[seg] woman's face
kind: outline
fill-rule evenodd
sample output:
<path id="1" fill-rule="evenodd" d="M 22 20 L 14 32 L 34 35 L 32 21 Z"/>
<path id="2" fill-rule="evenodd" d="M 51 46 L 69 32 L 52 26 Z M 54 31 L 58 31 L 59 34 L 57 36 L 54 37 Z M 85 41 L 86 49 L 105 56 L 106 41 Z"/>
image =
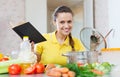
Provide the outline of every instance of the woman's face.
<path id="1" fill-rule="evenodd" d="M 70 34 L 72 29 L 73 21 L 73 17 L 71 13 L 66 13 L 62 12 L 64 13 L 58 13 L 57 17 L 56 18 L 55 24 L 57 27 L 57 32 L 62 35 L 66 36 Z"/>

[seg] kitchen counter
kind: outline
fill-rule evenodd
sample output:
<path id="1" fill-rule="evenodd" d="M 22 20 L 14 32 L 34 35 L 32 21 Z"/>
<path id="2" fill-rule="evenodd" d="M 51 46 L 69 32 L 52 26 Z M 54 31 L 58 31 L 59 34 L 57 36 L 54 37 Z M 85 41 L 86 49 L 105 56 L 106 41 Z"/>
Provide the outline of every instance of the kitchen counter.
<path id="1" fill-rule="evenodd" d="M 116 50 L 112 51 L 109 50 L 107 51 L 102 52 L 102 54 L 100 58 L 102 59 L 100 59 L 102 63 L 103 62 L 109 62 L 110 64 L 114 64 L 116 66 L 112 69 L 111 74 L 111 75 L 107 77 L 120 77 L 120 60 L 119 62 L 120 56 L 120 50 L 118 50 L 114 51 Z"/>
<path id="2" fill-rule="evenodd" d="M 119 65 L 120 65 L 120 60 L 119 62 L 120 56 L 120 51 L 106 51 L 102 52 L 102 54 L 99 59 L 100 59 L 100 62 L 109 62 L 110 64 Z"/>
<path id="3" fill-rule="evenodd" d="M 4 74 L 0 74 L 0 77 L 48 77 L 50 76 L 46 76 L 45 74 L 38 74 L 26 75 L 14 75 Z M 106 75 L 102 77 L 120 77 L 120 76 L 115 76 L 117 75 L 113 76 Z"/>
<path id="4" fill-rule="evenodd" d="M 4 74 L 0 74 L 0 77 L 49 77 L 44 74 L 36 74 L 26 75 L 22 74 L 24 75 L 14 75 Z"/>
<path id="5" fill-rule="evenodd" d="M 107 62 L 105 61 L 112 63 L 110 64 L 115 64 L 115 68 L 113 68 L 112 72 L 111 70 L 111 75 L 107 76 L 109 75 L 102 76 L 105 77 L 120 77 L 120 60 L 119 62 L 120 56 L 120 51 L 114 51 L 112 52 L 102 52 L 102 54 L 100 58 L 101 58 L 101 62 Z M 46 76 L 45 74 L 39 74 L 25 75 L 14 75 L 4 74 L 0 74 L 0 77 L 48 77 L 50 76 Z"/>

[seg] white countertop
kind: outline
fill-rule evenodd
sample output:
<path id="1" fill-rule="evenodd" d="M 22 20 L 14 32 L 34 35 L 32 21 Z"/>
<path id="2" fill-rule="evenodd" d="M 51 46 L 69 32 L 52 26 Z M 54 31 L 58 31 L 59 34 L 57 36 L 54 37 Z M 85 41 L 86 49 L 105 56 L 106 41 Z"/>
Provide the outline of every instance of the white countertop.
<path id="1" fill-rule="evenodd" d="M 110 51 L 106 52 L 102 52 L 102 54 L 100 58 L 101 63 L 102 62 L 106 62 L 106 61 L 112 64 L 119 65 L 120 65 L 120 51 Z"/>
<path id="2" fill-rule="evenodd" d="M 25 75 L 14 75 L 4 74 L 0 74 L 0 77 L 49 77 L 44 74 L 37 74 Z"/>
<path id="3" fill-rule="evenodd" d="M 111 70 L 111 75 L 109 76 L 102 76 L 105 77 L 120 77 L 120 51 L 114 51 L 110 52 L 102 52 L 102 54 L 100 58 L 101 62 L 110 62 L 112 64 L 116 65 L 115 68 L 113 68 L 112 72 Z M 49 77 L 44 74 L 39 74 L 25 75 L 14 75 L 4 74 L 0 74 L 0 77 Z"/>
<path id="4" fill-rule="evenodd" d="M 101 61 L 102 62 L 108 62 L 115 65 L 115 66 L 111 72 L 111 73 L 110 77 L 120 77 L 120 51 L 110 51 L 106 52 L 102 52 L 101 58 L 100 56 L 101 60 L 100 58 Z"/>

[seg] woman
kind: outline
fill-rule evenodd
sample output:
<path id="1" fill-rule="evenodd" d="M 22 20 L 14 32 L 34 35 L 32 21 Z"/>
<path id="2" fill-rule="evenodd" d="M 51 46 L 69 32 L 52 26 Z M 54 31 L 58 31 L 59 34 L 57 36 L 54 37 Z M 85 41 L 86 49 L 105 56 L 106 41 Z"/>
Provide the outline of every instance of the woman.
<path id="1" fill-rule="evenodd" d="M 53 14 L 53 23 L 56 27 L 56 31 L 51 33 L 45 34 L 44 33 L 44 37 L 48 40 L 47 41 L 39 43 L 35 45 L 35 51 L 40 54 L 41 59 L 40 62 L 45 64 L 49 64 L 51 63 L 65 65 L 67 62 L 67 57 L 61 55 L 64 53 L 75 51 L 81 51 L 85 50 L 85 49 L 81 43 L 80 40 L 76 39 L 78 38 L 74 38 L 71 36 L 71 32 L 73 25 L 73 13 L 71 9 L 69 7 L 65 6 L 61 6 L 57 8 Z"/>

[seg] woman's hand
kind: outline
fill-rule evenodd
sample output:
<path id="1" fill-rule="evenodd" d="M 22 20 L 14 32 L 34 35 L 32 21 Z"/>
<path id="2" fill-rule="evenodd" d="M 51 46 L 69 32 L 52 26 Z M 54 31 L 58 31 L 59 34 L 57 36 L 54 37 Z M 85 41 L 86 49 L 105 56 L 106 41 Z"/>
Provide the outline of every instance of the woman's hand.
<path id="1" fill-rule="evenodd" d="M 31 51 L 34 52 L 34 42 L 32 40 L 31 45 Z"/>
<path id="2" fill-rule="evenodd" d="M 32 40 L 31 45 L 31 51 L 35 53 L 37 57 L 37 62 L 40 62 L 41 56 L 40 54 L 34 51 L 34 42 Z"/>
<path id="3" fill-rule="evenodd" d="M 97 47 L 100 43 L 100 36 L 96 35 L 92 35 L 90 38 L 90 50 L 92 51 L 96 50 Z"/>
<path id="4" fill-rule="evenodd" d="M 37 58 L 37 62 L 40 62 L 41 58 L 41 55 L 40 54 L 36 52 L 35 55 L 36 53 Z"/>

